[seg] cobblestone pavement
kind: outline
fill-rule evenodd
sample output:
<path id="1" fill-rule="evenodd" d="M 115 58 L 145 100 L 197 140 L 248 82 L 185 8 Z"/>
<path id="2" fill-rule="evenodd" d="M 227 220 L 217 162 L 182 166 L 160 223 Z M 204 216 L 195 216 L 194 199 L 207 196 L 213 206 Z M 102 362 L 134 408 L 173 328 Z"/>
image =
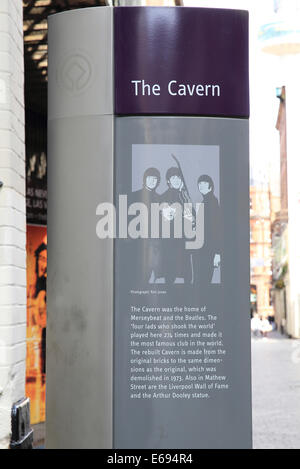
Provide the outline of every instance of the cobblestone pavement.
<path id="1" fill-rule="evenodd" d="M 300 449 L 300 340 L 292 340 L 285 337 L 276 332 L 272 332 L 266 339 L 252 338 L 252 377 L 253 399 L 253 445 L 255 449 Z"/>

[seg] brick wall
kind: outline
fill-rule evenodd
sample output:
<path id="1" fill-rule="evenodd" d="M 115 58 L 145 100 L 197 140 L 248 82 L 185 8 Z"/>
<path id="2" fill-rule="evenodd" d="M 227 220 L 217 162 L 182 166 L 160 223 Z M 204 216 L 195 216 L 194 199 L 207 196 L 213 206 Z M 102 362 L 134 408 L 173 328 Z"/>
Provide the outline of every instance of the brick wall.
<path id="1" fill-rule="evenodd" d="M 4 184 L 0 192 L 0 449 L 8 448 L 10 442 L 11 420 L 11 408 L 13 403 L 25 396 L 26 317 L 26 227 L 25 204 L 25 154 L 24 131 L 24 86 L 22 0 L 0 0 L 0 179 Z"/>

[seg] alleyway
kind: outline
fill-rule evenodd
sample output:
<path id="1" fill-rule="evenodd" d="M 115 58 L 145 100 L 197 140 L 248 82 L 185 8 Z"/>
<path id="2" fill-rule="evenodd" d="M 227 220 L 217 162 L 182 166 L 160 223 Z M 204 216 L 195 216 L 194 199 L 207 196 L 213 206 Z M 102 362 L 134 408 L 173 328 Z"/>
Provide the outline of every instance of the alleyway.
<path id="1" fill-rule="evenodd" d="M 258 338 L 252 339 L 252 375 L 253 397 L 253 444 L 255 449 L 300 449 L 300 340 L 290 340 L 275 332 L 266 339 Z"/>

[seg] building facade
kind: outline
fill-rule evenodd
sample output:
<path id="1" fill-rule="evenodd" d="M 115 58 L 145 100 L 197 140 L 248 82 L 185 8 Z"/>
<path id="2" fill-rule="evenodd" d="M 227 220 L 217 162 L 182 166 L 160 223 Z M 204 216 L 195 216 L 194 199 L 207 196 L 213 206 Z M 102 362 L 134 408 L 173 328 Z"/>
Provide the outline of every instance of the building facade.
<path id="1" fill-rule="evenodd" d="M 273 226 L 274 274 L 273 282 L 274 286 L 275 310 L 276 321 L 281 330 L 290 336 L 296 338 L 300 338 L 300 285 L 299 281 L 300 263 L 300 247 L 299 243 L 300 229 L 299 149 L 300 145 L 299 120 L 300 92 L 299 88 L 300 72 L 300 0 L 282 0 L 274 2 L 274 13 L 269 23 L 262 27 L 261 33 L 262 51 L 278 56 L 278 84 L 282 87 L 277 95 L 281 99 L 276 127 L 280 135 L 281 186 L 281 206 Z"/>
<path id="2" fill-rule="evenodd" d="M 251 303 L 251 314 L 257 313 L 262 317 L 274 316 L 271 291 L 272 287 L 272 251 L 271 228 L 271 203 L 269 185 L 265 182 L 259 182 L 251 179 L 250 192 L 250 248 L 251 270 L 251 291 L 250 295 Z"/>

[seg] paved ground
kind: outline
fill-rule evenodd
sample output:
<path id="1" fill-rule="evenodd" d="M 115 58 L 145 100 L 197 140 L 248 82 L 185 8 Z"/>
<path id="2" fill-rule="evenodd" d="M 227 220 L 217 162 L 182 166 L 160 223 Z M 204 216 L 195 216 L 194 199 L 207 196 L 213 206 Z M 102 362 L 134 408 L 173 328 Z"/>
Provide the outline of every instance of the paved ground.
<path id="1" fill-rule="evenodd" d="M 255 449 L 300 449 L 300 340 L 290 340 L 276 332 L 272 332 L 267 339 L 258 338 L 252 339 L 252 375 L 253 397 L 253 441 Z"/>
<path id="2" fill-rule="evenodd" d="M 253 443 L 255 449 L 300 449 L 300 340 L 290 340 L 275 332 L 266 339 L 258 338 L 252 339 L 252 375 L 253 397 Z M 44 448 L 45 424 L 34 425 L 34 448 Z"/>
<path id="3" fill-rule="evenodd" d="M 34 449 L 44 449 L 45 445 L 45 423 L 42 423 L 34 425 L 32 427 L 34 431 L 33 436 L 34 434 L 34 439 L 33 443 Z"/>

